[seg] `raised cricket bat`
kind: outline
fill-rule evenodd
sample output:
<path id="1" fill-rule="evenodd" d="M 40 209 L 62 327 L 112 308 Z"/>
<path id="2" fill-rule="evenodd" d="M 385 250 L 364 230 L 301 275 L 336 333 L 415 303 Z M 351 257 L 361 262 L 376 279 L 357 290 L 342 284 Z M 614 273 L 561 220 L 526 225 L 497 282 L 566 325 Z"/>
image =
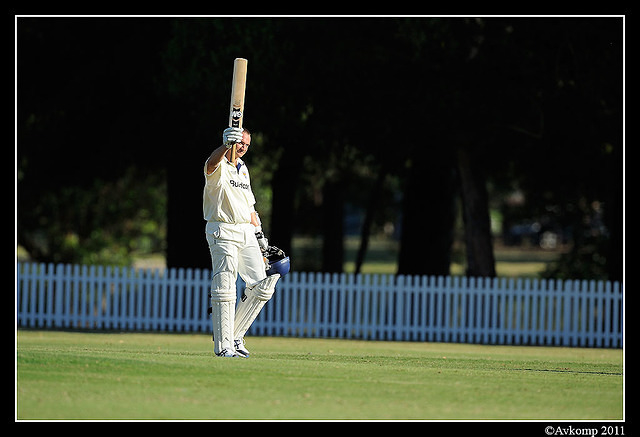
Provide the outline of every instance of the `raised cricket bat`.
<path id="1" fill-rule="evenodd" d="M 230 106 L 229 127 L 238 127 L 242 128 L 246 85 L 247 63 L 247 59 L 241 58 L 236 58 L 234 62 L 231 98 Z M 234 143 L 231 153 L 232 162 L 236 160 L 236 147 Z"/>

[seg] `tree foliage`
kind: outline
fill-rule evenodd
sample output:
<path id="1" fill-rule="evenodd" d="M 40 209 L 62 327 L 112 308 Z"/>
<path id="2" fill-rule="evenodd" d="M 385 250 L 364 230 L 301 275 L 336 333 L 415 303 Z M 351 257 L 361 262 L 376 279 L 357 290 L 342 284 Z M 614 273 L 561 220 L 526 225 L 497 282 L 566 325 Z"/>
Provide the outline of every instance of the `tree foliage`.
<path id="1" fill-rule="evenodd" d="M 322 236 L 319 270 L 341 271 L 346 214 L 362 211 L 360 261 L 371 231 L 391 218 L 400 228 L 399 274 L 449 274 L 455 216 L 463 209 L 468 275 L 494 276 L 488 208 L 500 209 L 507 224 L 521 217 L 546 218 L 562 230 L 574 249 L 553 275 L 622 279 L 622 19 L 613 17 L 537 18 L 502 17 L 294 18 L 231 18 L 20 18 L 17 22 L 17 137 L 18 241 L 40 260 L 72 260 L 75 256 L 69 245 L 94 253 L 113 243 L 103 235 L 121 235 L 121 241 L 137 238 L 127 223 L 167 223 L 167 236 L 159 234 L 170 266 L 208 267 L 209 258 L 201 224 L 202 166 L 211 149 L 217 146 L 227 119 L 232 62 L 235 57 L 249 58 L 245 121 L 254 133 L 251 154 L 247 155 L 262 217 L 271 240 L 288 252 L 294 234 Z M 504 200 L 516 190 L 527 200 L 515 207 Z M 166 204 L 158 198 L 166 192 Z"/>

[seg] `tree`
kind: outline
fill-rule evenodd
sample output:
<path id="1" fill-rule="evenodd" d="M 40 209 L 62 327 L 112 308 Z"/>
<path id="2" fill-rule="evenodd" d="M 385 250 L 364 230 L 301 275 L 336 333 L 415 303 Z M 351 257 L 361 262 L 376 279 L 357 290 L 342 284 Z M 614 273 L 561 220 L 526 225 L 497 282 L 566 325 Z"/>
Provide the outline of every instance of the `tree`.
<path id="1" fill-rule="evenodd" d="M 254 183 L 265 190 L 257 204 L 271 202 L 271 214 L 263 216 L 271 242 L 290 251 L 294 234 L 323 235 L 324 264 L 317 268 L 340 272 L 342 261 L 341 211 L 356 204 L 366 210 L 358 260 L 363 261 L 371 228 L 389 192 L 403 196 L 399 273 L 448 274 L 457 204 L 461 205 L 467 239 L 468 275 L 494 276 L 488 206 L 501 206 L 494 194 L 517 189 L 526 197 L 523 213 L 532 216 L 548 215 L 572 231 L 573 253 L 553 274 L 621 278 L 622 217 L 622 19 L 598 18 L 285 18 L 64 19 L 20 18 L 18 22 L 18 239 L 38 259 L 48 259 L 35 242 L 46 241 L 57 255 L 74 256 L 61 245 L 95 236 L 96 215 L 124 225 L 133 217 L 121 207 L 112 217 L 96 209 L 100 187 L 128 183 L 133 194 L 167 177 L 167 260 L 169 266 L 208 267 L 209 258 L 201 226 L 202 164 L 217 141 L 227 118 L 231 61 L 239 55 L 250 59 L 246 117 L 255 136 L 249 161 Z M 41 75 L 43 65 L 65 65 Z M 41 173 L 42 161 L 58 171 Z M 593 222 L 604 223 L 596 234 Z M 88 157 L 80 164 L 70 157 Z"/>
<path id="2" fill-rule="evenodd" d="M 16 116 L 17 144 L 17 242 L 26 249 L 32 259 L 44 262 L 94 262 L 128 264 L 132 253 L 147 247 L 162 248 L 164 215 L 164 169 L 150 147 L 159 141 L 153 128 L 159 105 L 152 84 L 151 72 L 158 66 L 157 49 L 163 40 L 166 22 L 162 20 L 137 20 L 20 17 L 17 21 L 17 90 L 18 100 Z"/>

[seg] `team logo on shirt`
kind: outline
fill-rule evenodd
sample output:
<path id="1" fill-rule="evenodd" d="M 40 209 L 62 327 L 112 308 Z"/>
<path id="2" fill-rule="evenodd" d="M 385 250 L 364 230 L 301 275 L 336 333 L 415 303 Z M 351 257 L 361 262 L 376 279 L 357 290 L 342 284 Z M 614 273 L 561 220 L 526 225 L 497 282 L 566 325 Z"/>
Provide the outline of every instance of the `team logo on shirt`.
<path id="1" fill-rule="evenodd" d="M 250 185 L 245 183 L 239 182 L 232 180 L 230 180 L 230 183 L 233 187 L 248 190 L 250 187 Z"/>

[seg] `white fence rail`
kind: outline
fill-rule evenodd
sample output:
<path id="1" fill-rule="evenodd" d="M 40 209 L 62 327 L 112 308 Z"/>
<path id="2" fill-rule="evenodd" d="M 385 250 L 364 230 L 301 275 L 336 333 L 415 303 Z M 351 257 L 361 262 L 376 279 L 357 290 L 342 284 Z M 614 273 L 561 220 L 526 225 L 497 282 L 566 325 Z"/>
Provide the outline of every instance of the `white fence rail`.
<path id="1" fill-rule="evenodd" d="M 247 334 L 267 336 L 326 337 L 358 339 L 422 341 L 524 345 L 549 345 L 621 348 L 623 341 L 623 289 L 619 282 L 573 280 L 569 281 L 521 279 L 335 274 L 292 272 L 279 281 L 273 298 L 265 307 Z M 77 265 L 18 263 L 16 279 L 17 327 L 32 328 L 189 332 L 211 332 L 207 310 L 211 271 L 204 269 L 137 270 L 129 268 Z M 242 293 L 243 284 L 238 283 L 238 294 Z"/>

